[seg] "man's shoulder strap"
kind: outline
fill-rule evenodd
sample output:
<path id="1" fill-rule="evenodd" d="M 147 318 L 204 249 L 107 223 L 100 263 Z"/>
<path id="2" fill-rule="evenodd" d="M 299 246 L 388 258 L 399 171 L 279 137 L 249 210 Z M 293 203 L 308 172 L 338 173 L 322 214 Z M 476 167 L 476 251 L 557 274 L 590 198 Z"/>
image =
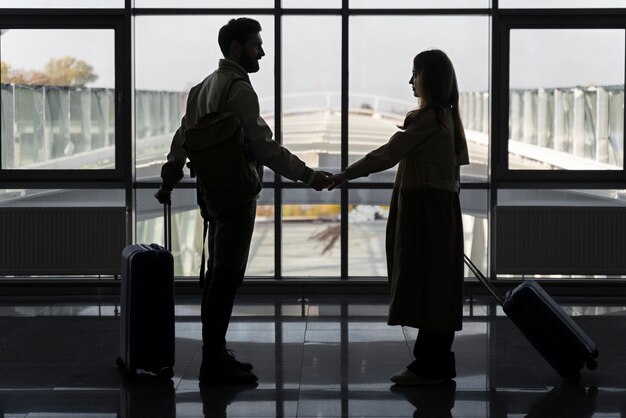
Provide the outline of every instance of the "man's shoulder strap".
<path id="1" fill-rule="evenodd" d="M 234 77 L 229 80 L 228 81 L 224 87 L 224 91 L 220 99 L 217 110 L 219 112 L 223 112 L 226 104 L 226 101 L 230 94 L 230 90 L 232 86 L 235 82 L 240 80 L 248 82 L 244 78 L 240 77 Z"/>

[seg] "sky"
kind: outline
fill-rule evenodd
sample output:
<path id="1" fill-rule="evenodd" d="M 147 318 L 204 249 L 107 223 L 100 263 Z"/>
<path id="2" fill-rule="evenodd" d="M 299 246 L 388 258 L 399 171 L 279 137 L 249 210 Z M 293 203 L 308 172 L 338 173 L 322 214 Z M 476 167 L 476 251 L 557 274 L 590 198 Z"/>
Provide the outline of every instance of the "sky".
<path id="1" fill-rule="evenodd" d="M 350 18 L 349 47 L 350 92 L 394 98 L 400 100 L 412 100 L 409 81 L 414 55 L 425 49 L 438 48 L 447 53 L 455 66 L 461 91 L 486 91 L 489 87 L 489 18 L 485 16 L 356 16 Z M 563 87 L 592 84 L 603 85 L 624 84 L 624 56 L 626 35 L 622 29 L 604 30 L 516 30 L 511 33 L 511 88 Z M 150 90 L 186 91 L 215 69 L 221 55 L 217 43 L 217 32 L 230 16 L 140 16 L 135 18 L 135 84 L 137 89 Z M 341 22 L 339 16 L 284 16 L 283 21 L 282 66 L 284 94 L 339 91 L 341 83 Z M 7 62 L 14 68 L 41 69 L 49 59 L 70 55 L 81 59 L 93 66 L 98 78 L 91 86 L 112 88 L 114 83 L 113 30 L 18 30 L 12 29 L 0 36 L 0 59 Z M 250 77 L 261 99 L 271 98 L 274 93 L 274 16 L 256 16 L 264 29 L 261 33 L 267 55 L 261 61 L 261 70 Z"/>

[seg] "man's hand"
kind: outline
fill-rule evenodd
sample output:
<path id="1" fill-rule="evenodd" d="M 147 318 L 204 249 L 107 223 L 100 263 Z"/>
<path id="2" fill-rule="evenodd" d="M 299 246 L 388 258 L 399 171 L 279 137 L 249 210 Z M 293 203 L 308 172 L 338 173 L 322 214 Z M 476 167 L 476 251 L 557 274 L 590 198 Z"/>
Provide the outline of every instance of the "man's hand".
<path id="1" fill-rule="evenodd" d="M 157 200 L 162 204 L 166 204 L 171 205 L 171 191 L 167 191 L 165 190 L 161 187 L 154 195 Z"/>
<path id="2" fill-rule="evenodd" d="M 309 186 L 318 191 L 320 191 L 329 187 L 333 183 L 329 179 L 330 173 L 323 171 L 316 171 L 313 181 Z"/>
<path id="3" fill-rule="evenodd" d="M 332 183 L 328 190 L 332 190 L 337 187 L 341 185 L 342 183 L 346 181 L 346 176 L 345 172 L 341 172 L 330 176 L 329 179 Z"/>

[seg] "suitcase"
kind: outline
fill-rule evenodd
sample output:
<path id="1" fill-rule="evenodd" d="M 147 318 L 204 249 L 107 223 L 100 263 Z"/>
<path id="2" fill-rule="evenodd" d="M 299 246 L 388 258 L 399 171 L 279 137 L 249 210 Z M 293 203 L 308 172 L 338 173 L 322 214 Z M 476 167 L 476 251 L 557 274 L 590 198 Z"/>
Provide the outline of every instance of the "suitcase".
<path id="1" fill-rule="evenodd" d="M 588 369 L 593 370 L 597 367 L 596 359 L 599 353 L 593 341 L 564 311 L 535 280 L 527 280 L 512 290 L 508 291 L 504 297 L 472 262 L 465 254 L 465 263 L 473 273 L 487 288 L 501 306 L 506 314 L 524 335 L 527 339 L 560 376 L 574 384 L 579 382 L 581 369 L 586 365 Z"/>
<path id="2" fill-rule="evenodd" d="M 120 356 L 117 360 L 117 365 L 125 370 L 127 377 L 135 378 L 138 370 L 161 376 L 170 379 L 173 375 L 175 356 L 174 305 L 174 267 L 172 254 L 169 250 L 171 243 L 171 205 L 164 205 L 165 229 L 165 248 L 155 244 L 136 244 L 127 246 L 122 253 L 122 270 Z"/>

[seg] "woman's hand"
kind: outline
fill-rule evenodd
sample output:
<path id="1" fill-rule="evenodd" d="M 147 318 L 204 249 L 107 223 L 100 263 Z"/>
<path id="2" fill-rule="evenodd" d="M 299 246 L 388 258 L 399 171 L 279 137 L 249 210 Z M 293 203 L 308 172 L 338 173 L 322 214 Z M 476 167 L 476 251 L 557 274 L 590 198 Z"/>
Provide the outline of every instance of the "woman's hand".
<path id="1" fill-rule="evenodd" d="M 328 189 L 329 191 L 339 186 L 344 182 L 346 181 L 346 176 L 345 172 L 341 172 L 333 175 L 329 177 L 329 179 L 332 183 L 332 184 Z"/>

